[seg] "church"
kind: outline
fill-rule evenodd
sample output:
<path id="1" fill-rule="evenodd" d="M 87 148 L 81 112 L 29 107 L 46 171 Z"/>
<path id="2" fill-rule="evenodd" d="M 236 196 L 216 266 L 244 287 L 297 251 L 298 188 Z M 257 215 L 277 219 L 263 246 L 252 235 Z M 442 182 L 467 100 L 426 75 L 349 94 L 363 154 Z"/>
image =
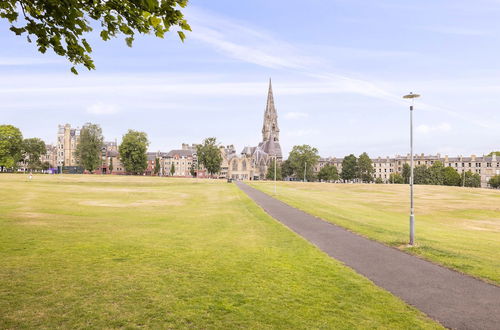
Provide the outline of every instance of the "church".
<path id="1" fill-rule="evenodd" d="M 281 163 L 283 158 L 279 138 L 278 116 L 274 102 L 271 79 L 270 79 L 266 106 L 263 123 L 262 132 L 262 141 L 256 146 L 246 146 L 238 156 L 234 148 L 226 148 L 223 152 L 223 161 L 222 168 L 227 168 L 227 177 L 237 180 L 254 180 L 265 179 L 268 168 L 274 162 Z"/>

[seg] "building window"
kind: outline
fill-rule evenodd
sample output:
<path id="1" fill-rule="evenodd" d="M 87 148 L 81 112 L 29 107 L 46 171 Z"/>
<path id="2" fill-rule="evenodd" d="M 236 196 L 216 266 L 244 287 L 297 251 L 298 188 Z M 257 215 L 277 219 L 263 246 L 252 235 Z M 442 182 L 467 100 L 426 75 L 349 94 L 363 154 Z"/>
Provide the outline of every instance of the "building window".
<path id="1" fill-rule="evenodd" d="M 238 164 L 237 160 L 234 160 L 233 163 L 232 170 L 234 171 L 238 171 Z"/>

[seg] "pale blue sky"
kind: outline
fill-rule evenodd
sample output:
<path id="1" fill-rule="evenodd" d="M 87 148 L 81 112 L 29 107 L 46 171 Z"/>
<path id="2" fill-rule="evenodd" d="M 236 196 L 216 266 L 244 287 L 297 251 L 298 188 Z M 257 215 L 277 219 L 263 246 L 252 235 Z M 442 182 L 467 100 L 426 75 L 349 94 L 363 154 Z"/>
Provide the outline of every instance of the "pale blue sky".
<path id="1" fill-rule="evenodd" d="M 317 147 L 321 155 L 341 157 L 352 152 L 356 154 L 366 151 L 373 157 L 408 153 L 408 104 L 400 97 L 411 91 L 423 94 L 416 104 L 415 121 L 416 153 L 481 154 L 500 148 L 500 0 L 456 1 L 336 1 L 192 0 L 185 14 L 193 29 L 183 45 L 173 33 L 162 39 L 146 36 L 137 38 L 133 48 L 128 48 L 122 39 L 105 42 L 91 37 L 97 70 L 74 76 L 69 72 L 70 64 L 52 54 L 40 55 L 34 47 L 9 31 L 6 22 L 0 22 L 0 123 L 9 123 L 20 127 L 26 137 L 41 137 L 48 142 L 54 142 L 58 123 L 69 123 L 77 127 L 88 121 L 101 124 L 107 140 L 119 139 L 130 128 L 147 131 L 151 142 L 150 150 L 167 151 L 186 143 L 200 142 L 205 137 L 216 136 L 222 144 L 234 144 L 239 151 L 246 145 L 256 145 L 261 139 L 262 119 L 265 107 L 268 79 L 272 77 L 283 149 L 287 153 L 294 144 L 309 144 Z"/>

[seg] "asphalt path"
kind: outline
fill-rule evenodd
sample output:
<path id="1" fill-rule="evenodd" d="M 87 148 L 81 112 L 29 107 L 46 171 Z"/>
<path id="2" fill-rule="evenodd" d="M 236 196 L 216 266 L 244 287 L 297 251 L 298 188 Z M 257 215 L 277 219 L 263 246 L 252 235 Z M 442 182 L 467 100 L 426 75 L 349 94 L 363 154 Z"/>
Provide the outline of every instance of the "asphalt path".
<path id="1" fill-rule="evenodd" d="M 500 329 L 500 287 L 496 286 L 427 261 L 353 233 L 343 228 L 299 210 L 241 182 L 237 182 L 238 186 L 270 215 L 332 257 L 340 261 L 379 286 L 387 290 L 423 312 L 446 327 L 456 329 Z"/>

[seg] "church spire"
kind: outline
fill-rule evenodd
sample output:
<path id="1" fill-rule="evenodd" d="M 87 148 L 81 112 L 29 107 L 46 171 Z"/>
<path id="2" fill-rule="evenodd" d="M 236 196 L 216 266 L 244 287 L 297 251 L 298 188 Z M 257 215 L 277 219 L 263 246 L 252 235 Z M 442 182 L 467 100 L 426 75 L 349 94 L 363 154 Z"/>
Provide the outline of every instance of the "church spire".
<path id="1" fill-rule="evenodd" d="M 264 116 L 264 119 L 262 131 L 263 137 L 263 141 L 279 141 L 279 130 L 277 120 L 277 112 L 275 108 L 273 95 L 271 77 L 269 80 L 269 87 L 267 100 L 266 109 Z"/>

